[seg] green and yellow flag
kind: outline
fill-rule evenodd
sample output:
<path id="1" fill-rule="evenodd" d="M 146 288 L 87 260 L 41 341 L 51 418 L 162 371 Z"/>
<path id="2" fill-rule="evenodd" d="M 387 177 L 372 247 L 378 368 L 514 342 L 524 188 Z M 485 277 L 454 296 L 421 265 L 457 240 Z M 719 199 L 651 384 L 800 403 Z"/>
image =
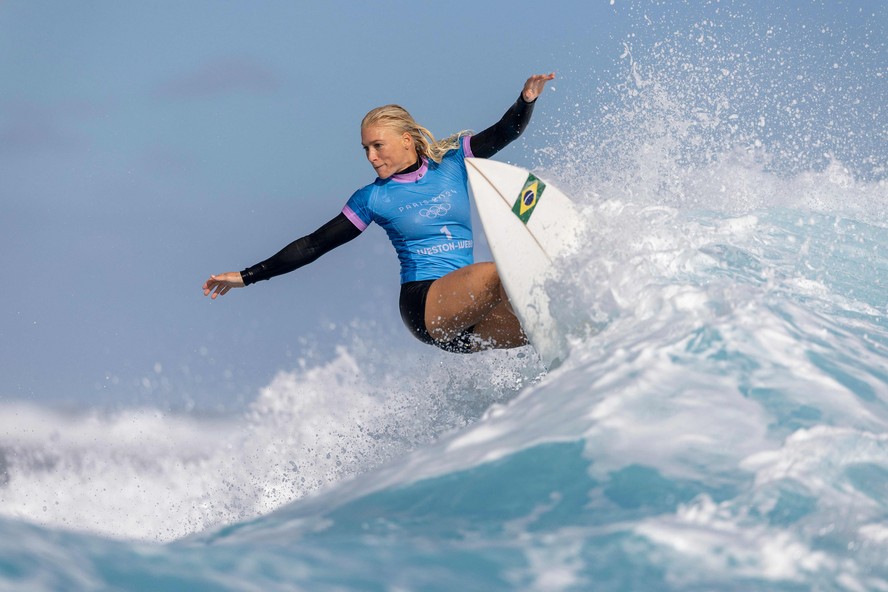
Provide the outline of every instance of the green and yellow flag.
<path id="1" fill-rule="evenodd" d="M 538 179 L 533 174 L 529 174 L 518 198 L 514 204 L 512 210 L 526 226 L 542 194 L 545 187 L 545 183 Z"/>

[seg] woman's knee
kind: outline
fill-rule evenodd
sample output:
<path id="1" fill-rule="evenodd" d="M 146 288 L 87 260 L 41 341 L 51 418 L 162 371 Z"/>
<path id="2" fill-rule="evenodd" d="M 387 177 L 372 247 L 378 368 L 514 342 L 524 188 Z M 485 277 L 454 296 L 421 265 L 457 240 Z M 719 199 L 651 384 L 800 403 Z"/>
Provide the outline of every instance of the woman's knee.
<path id="1" fill-rule="evenodd" d="M 482 282 L 491 295 L 498 299 L 502 292 L 502 284 L 496 267 L 493 262 L 477 263 L 479 276 L 482 278 Z"/>

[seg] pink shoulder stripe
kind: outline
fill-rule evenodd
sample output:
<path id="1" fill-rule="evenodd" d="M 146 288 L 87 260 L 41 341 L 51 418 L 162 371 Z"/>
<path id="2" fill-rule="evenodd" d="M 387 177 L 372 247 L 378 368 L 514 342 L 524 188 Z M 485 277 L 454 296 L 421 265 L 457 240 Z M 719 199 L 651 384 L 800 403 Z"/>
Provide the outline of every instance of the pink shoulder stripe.
<path id="1" fill-rule="evenodd" d="M 466 135 L 461 138 L 465 155 L 468 157 L 474 157 L 473 152 L 472 154 L 470 143 L 471 135 Z"/>
<path id="2" fill-rule="evenodd" d="M 342 209 L 342 213 L 362 232 L 366 229 L 368 225 L 347 205 Z"/>

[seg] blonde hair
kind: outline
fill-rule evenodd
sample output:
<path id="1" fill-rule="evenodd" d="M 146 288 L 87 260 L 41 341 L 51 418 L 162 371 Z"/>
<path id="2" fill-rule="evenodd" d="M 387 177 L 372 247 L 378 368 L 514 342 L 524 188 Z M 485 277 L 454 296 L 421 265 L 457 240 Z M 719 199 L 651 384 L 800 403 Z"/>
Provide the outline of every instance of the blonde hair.
<path id="1" fill-rule="evenodd" d="M 362 129 L 373 126 L 386 126 L 399 134 L 408 133 L 413 140 L 418 155 L 440 163 L 445 154 L 451 150 L 459 147 L 460 138 L 473 132 L 464 130 L 441 140 L 436 140 L 430 131 L 417 123 L 407 110 L 398 105 L 391 104 L 372 109 L 363 119 L 361 125 Z"/>

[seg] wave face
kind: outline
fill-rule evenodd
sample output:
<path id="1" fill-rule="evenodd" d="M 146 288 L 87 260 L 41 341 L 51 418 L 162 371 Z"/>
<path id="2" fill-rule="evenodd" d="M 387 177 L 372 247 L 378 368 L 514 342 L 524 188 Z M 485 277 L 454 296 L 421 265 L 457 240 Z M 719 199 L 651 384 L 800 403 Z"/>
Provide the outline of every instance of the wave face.
<path id="1" fill-rule="evenodd" d="M 562 367 L 546 375 L 529 349 L 459 357 L 435 351 L 396 353 L 358 328 L 329 363 L 282 372 L 260 395 L 244 418 L 171 417 L 152 410 L 64 416 L 33 407 L 5 407 L 0 452 L 0 587 L 17 589 L 448 590 L 888 590 L 888 194 L 884 89 L 884 21 L 843 32 L 786 21 L 779 25 L 727 12 L 682 28 L 667 19 L 652 43 L 628 39 L 611 84 L 602 86 L 569 124 L 549 130 L 549 145 L 539 153 L 539 168 L 581 203 L 588 226 L 584 249 L 563 261 L 549 288 L 560 329 L 571 338 L 571 355 Z"/>

